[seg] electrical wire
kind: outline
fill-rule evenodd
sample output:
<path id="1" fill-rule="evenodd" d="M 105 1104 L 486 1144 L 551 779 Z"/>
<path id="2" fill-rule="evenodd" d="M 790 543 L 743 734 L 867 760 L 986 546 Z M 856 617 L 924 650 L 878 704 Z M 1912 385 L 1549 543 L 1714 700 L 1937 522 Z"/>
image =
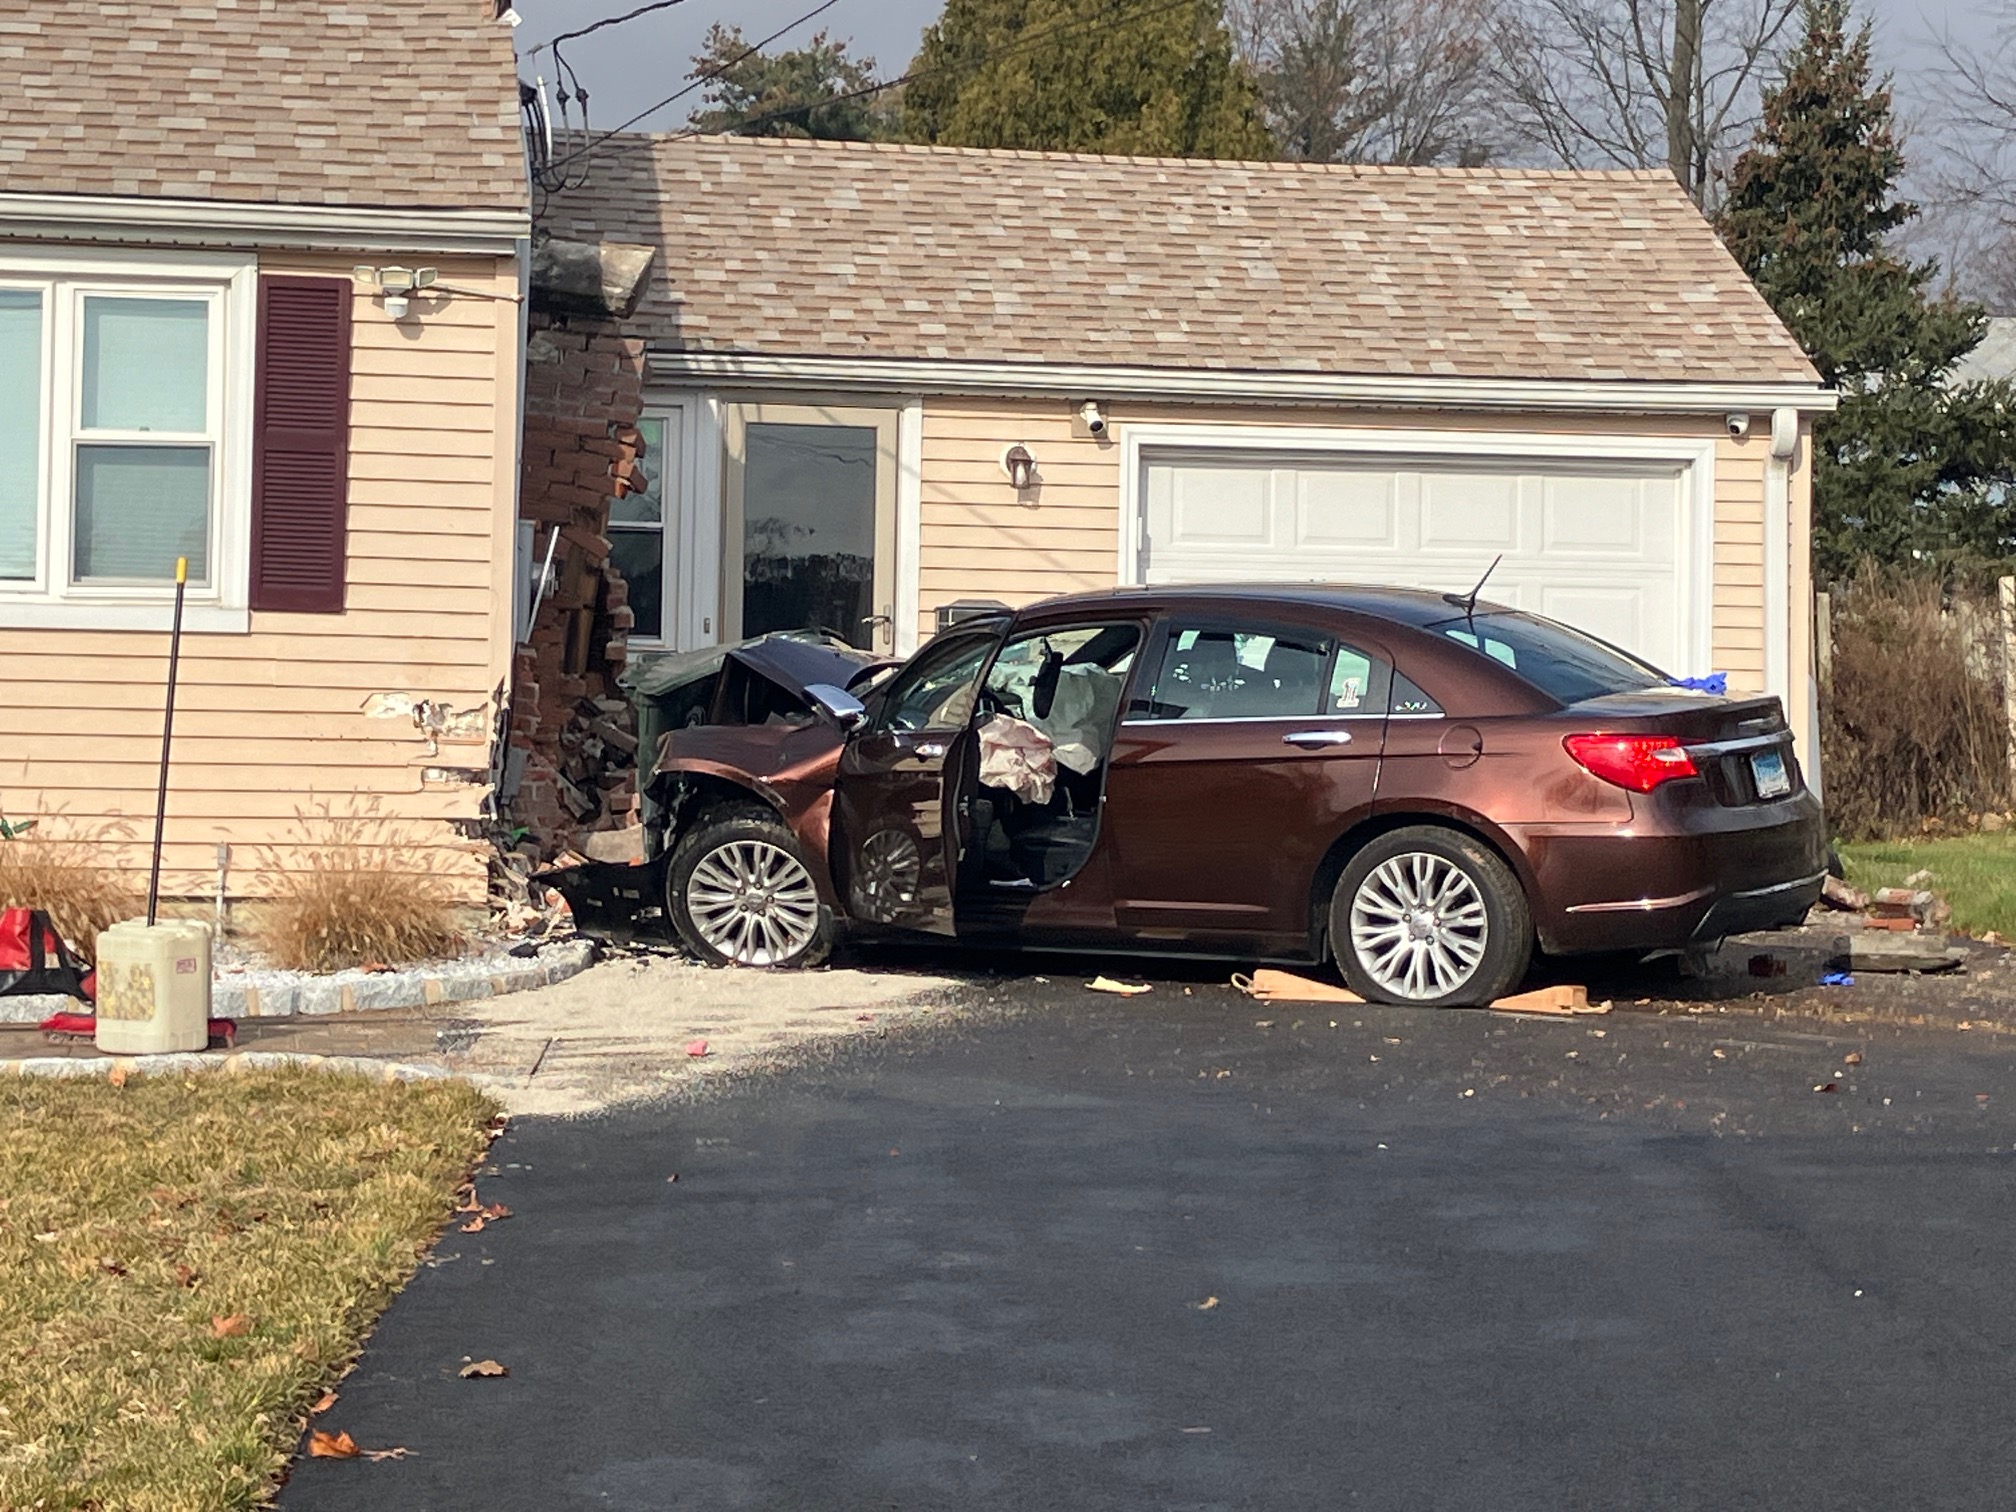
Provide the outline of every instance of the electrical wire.
<path id="1" fill-rule="evenodd" d="M 617 126 L 594 137 L 573 152 L 553 160 L 547 165 L 549 169 L 563 169 L 576 158 L 585 155 L 646 117 L 720 78 L 744 61 L 836 5 L 839 0 L 825 0 L 819 5 L 787 23 L 777 31 L 747 46 L 734 56 L 711 68 L 698 71 L 680 89 Z M 780 114 L 790 114 L 806 107 L 801 106 Z M 833 101 L 821 101 L 822 106 Z"/>
<path id="2" fill-rule="evenodd" d="M 824 98 L 815 104 L 824 107 L 869 98 L 915 81 L 960 69 L 978 69 L 1051 41 L 1091 34 L 1110 21 L 1142 21 L 1193 4 L 1195 0 L 1162 0 L 1128 12 L 1132 0 L 1113 0 L 1102 10 L 1026 36 L 970 62 L 949 63 L 918 70 L 856 90 Z M 671 104 L 768 43 L 766 39 L 709 75 L 697 76 L 694 82 L 596 137 L 579 151 L 590 151 L 626 131 L 646 117 Z M 740 124 L 738 131 L 799 115 L 808 107 L 801 105 L 749 118 Z M 677 141 L 707 134 L 693 127 L 657 138 L 662 141 Z M 795 27 L 837 1 L 829 1 L 791 25 Z"/>

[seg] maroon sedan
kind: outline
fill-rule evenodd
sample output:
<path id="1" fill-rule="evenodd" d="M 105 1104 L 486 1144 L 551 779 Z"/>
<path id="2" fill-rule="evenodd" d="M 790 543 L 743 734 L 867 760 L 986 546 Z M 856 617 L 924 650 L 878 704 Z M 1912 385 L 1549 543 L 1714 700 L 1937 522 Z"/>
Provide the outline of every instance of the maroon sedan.
<path id="1" fill-rule="evenodd" d="M 677 729 L 662 741 L 652 786 L 662 816 L 666 910 L 681 939 L 706 961 L 759 966 L 807 965 L 825 954 L 839 924 L 1050 950 L 1140 950 L 1306 962 L 1333 958 L 1352 988 L 1370 1000 L 1428 1005 L 1484 1004 L 1516 987 L 1536 947 L 1550 953 L 1671 950 L 1801 918 L 1826 870 L 1821 806 L 1803 781 L 1779 701 L 1681 689 L 1656 669 L 1555 621 L 1462 597 L 1368 587 L 1248 586 L 1124 590 L 1061 598 L 951 627 L 878 682 L 806 681 L 802 712 L 772 711 L 764 724 Z M 771 644 L 771 676 L 788 679 L 791 648 Z"/>

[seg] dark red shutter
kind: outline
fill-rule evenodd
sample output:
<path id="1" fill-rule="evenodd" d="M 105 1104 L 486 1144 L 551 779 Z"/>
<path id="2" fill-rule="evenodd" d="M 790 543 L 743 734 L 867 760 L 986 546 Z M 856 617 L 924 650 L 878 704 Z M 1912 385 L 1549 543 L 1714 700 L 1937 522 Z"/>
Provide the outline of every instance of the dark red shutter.
<path id="1" fill-rule="evenodd" d="M 260 279 L 253 472 L 250 605 L 255 610 L 341 613 L 345 603 L 352 286 L 348 280 L 274 276 Z"/>

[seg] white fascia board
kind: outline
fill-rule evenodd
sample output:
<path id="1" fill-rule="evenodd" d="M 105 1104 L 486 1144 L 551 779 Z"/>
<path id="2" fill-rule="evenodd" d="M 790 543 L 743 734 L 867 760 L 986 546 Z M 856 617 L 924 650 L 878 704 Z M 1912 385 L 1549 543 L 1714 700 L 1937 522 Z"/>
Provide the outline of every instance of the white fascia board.
<path id="1" fill-rule="evenodd" d="M 141 197 L 0 193 L 0 239 L 22 241 L 140 243 L 196 247 L 257 247 L 354 252 L 426 252 L 510 255 L 530 232 L 530 214 L 514 210 L 466 209 L 408 210 L 336 205 L 292 205 L 230 200 L 187 200 Z"/>
<path id="2" fill-rule="evenodd" d="M 1414 406 L 1472 410 L 1715 413 L 1764 411 L 1784 406 L 1808 413 L 1833 411 L 1836 393 L 1813 384 L 1546 380 L 1327 374 L 1308 372 L 1144 368 L 1079 365 L 673 352 L 653 351 L 648 358 L 654 379 L 796 389 L 914 394 L 1128 397 L 1227 403 L 1320 402 L 1345 406 Z"/>

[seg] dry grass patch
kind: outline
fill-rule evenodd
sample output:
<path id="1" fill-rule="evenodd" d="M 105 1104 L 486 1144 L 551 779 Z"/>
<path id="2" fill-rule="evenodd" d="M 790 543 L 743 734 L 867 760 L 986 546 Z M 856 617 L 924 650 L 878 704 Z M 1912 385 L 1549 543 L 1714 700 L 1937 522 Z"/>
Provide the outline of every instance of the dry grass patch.
<path id="1" fill-rule="evenodd" d="M 114 923 L 140 915 L 145 904 L 128 877 L 97 862 L 92 844 L 76 839 L 55 839 L 32 833 L 0 841 L 0 907 L 44 908 L 57 930 L 87 963 L 94 964 L 98 932 Z"/>
<path id="2" fill-rule="evenodd" d="M 274 966 L 320 973 L 371 965 L 395 966 L 458 952 L 467 941 L 457 922 L 457 904 L 438 875 L 401 868 L 401 854 L 376 845 L 331 845 L 312 852 L 307 870 L 282 873 L 281 889 L 261 908 L 254 940 Z"/>
<path id="3" fill-rule="evenodd" d="M 492 1105 L 461 1082 L 389 1084 L 304 1070 L 169 1079 L 0 1082 L 0 1360 L 0 1507 L 175 1512 L 258 1505 L 291 1455 L 307 1408 L 339 1372 L 450 1210 L 456 1188 L 483 1147 Z"/>

